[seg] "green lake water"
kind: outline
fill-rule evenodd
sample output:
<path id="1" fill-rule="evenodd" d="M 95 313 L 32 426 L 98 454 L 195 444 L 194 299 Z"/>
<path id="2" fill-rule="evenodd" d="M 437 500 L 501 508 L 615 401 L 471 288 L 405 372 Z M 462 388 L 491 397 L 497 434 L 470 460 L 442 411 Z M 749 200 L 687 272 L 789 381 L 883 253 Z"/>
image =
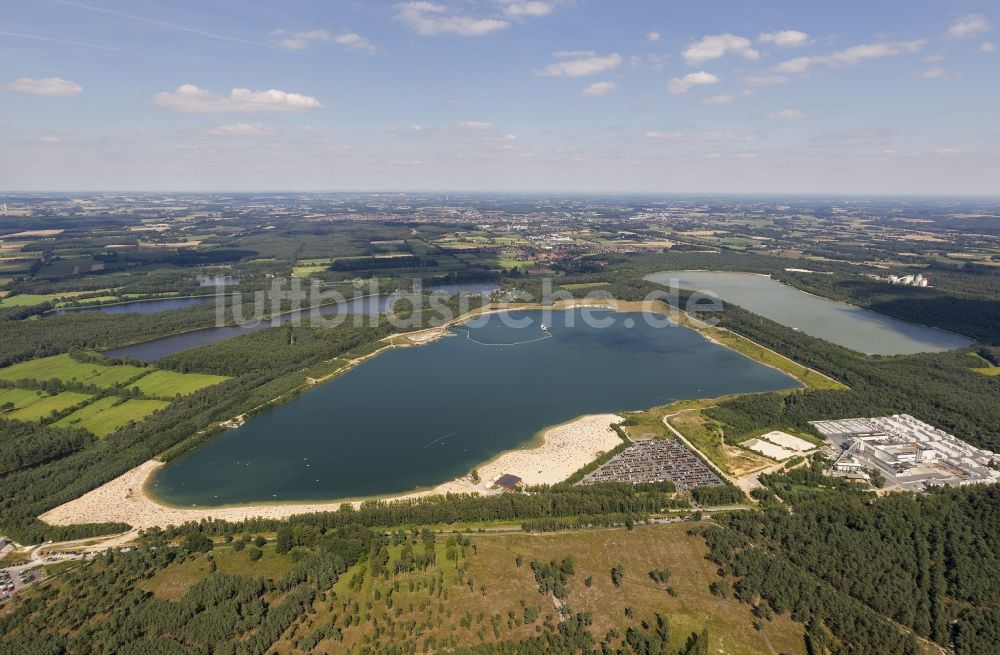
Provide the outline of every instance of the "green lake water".
<path id="1" fill-rule="evenodd" d="M 793 378 L 706 340 L 689 328 L 648 326 L 641 315 L 590 310 L 591 316 L 614 324 L 600 328 L 584 324 L 584 309 L 566 312 L 517 311 L 478 320 L 485 324 L 455 327 L 454 334 L 424 346 L 391 350 L 279 407 L 262 414 L 163 467 L 151 481 L 150 491 L 162 501 L 179 505 L 216 505 L 270 501 L 328 500 L 405 492 L 451 480 L 499 453 L 529 443 L 539 431 L 584 414 L 643 409 L 675 400 L 799 387 Z M 530 321 L 526 327 L 510 327 L 504 320 Z M 539 327 L 543 321 L 550 327 L 550 338 Z"/>
<path id="2" fill-rule="evenodd" d="M 681 289 L 711 292 L 723 300 L 740 306 L 754 313 L 805 333 L 866 354 L 892 355 L 942 351 L 970 345 L 972 340 L 953 333 L 896 319 L 852 305 L 812 295 L 766 276 L 747 273 L 704 271 L 669 271 L 646 276 L 646 280 L 668 286 L 673 278 Z"/>

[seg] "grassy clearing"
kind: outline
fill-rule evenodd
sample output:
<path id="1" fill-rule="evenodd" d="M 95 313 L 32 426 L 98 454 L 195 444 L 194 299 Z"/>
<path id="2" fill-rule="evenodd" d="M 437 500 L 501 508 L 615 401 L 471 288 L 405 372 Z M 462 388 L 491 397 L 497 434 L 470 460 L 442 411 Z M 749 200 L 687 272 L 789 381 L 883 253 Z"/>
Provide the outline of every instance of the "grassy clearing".
<path id="1" fill-rule="evenodd" d="M 188 589 L 209 573 L 208 559 L 203 556 L 196 555 L 188 559 L 170 565 L 164 569 L 159 571 L 152 577 L 142 582 L 138 586 L 142 589 L 166 600 L 176 601 L 182 598 Z"/>
<path id="2" fill-rule="evenodd" d="M 33 306 L 48 302 L 55 302 L 61 300 L 68 300 L 84 294 L 93 293 L 93 291 L 81 291 L 77 292 L 65 292 L 53 294 L 21 294 L 5 298 L 0 301 L 0 308 L 21 307 Z"/>
<path id="3" fill-rule="evenodd" d="M 90 384 L 102 388 L 111 388 L 117 385 L 129 382 L 149 373 L 152 369 L 130 366 L 109 366 L 95 375 L 85 380 L 85 384 Z"/>
<path id="4" fill-rule="evenodd" d="M 144 394 L 151 397 L 171 399 L 178 395 L 188 395 L 201 389 L 221 383 L 229 378 L 225 376 L 191 373 L 180 373 L 163 370 L 157 370 L 139 379 L 131 388 L 137 388 Z"/>
<path id="5" fill-rule="evenodd" d="M 44 391 L 32 389 L 4 388 L 0 390 L 0 409 L 10 404 L 14 406 L 8 410 L 14 410 L 23 408 L 47 396 Z"/>
<path id="6" fill-rule="evenodd" d="M 980 368 L 976 368 L 972 369 L 974 371 L 981 374 L 989 376 L 1000 376 L 1000 367 L 984 367 Z"/>
<path id="7" fill-rule="evenodd" d="M 263 554 L 261 559 L 257 561 L 250 561 L 248 550 L 238 552 L 230 546 L 217 545 L 211 553 L 216 562 L 218 570 L 235 575 L 243 575 L 253 577 L 263 577 L 267 579 L 279 579 L 289 572 L 295 564 L 288 554 L 281 555 L 277 554 L 273 544 L 267 544 L 261 549 Z"/>
<path id="8" fill-rule="evenodd" d="M 119 383 L 123 383 L 147 373 L 149 369 L 133 366 L 111 366 L 88 362 L 77 362 L 68 353 L 31 360 L 0 369 L 0 379 L 15 382 L 24 378 L 41 382 L 54 379 L 64 382 L 77 382 L 105 388 L 110 388 Z"/>
<path id="9" fill-rule="evenodd" d="M 58 413 L 83 402 L 90 400 L 93 396 L 81 393 L 67 391 L 42 398 L 20 409 L 12 411 L 6 414 L 6 418 L 27 422 L 36 421 L 50 416 L 53 412 Z"/>
<path id="10" fill-rule="evenodd" d="M 307 278 L 311 275 L 329 270 L 329 265 L 297 265 L 292 268 L 292 276 L 298 278 Z"/>
<path id="11" fill-rule="evenodd" d="M 316 379 L 320 379 L 330 375 L 343 368 L 347 364 L 346 360 L 338 359 L 334 359 L 319 363 L 307 369 L 306 376 Z"/>
<path id="12" fill-rule="evenodd" d="M 483 257 L 480 261 L 485 264 L 506 269 L 513 269 L 518 268 L 523 269 L 535 266 L 535 260 L 527 260 L 500 256 L 502 257 Z"/>
<path id="13" fill-rule="evenodd" d="M 263 547 L 263 557 L 257 561 L 250 561 L 248 549 L 237 553 L 231 546 L 219 544 L 208 554 L 193 554 L 183 561 L 174 563 L 159 571 L 151 578 L 141 583 L 140 588 L 166 600 L 176 601 L 183 597 L 187 590 L 210 572 L 209 558 L 214 559 L 218 570 L 227 573 L 274 580 L 280 578 L 290 571 L 294 564 L 288 555 L 277 555 L 274 550 L 274 546 L 270 544 Z"/>
<path id="14" fill-rule="evenodd" d="M 52 301 L 62 297 L 58 294 L 19 294 L 17 295 L 8 297 L 0 300 L 0 308 L 25 307 L 33 306 Z"/>
<path id="15" fill-rule="evenodd" d="M 80 561 L 69 560 L 43 566 L 44 571 L 46 575 L 51 576 L 58 575 L 68 570 L 82 566 Z"/>
<path id="16" fill-rule="evenodd" d="M 678 403 L 665 408 L 666 420 L 692 444 L 701 454 L 726 473 L 738 477 L 759 471 L 773 464 L 775 462 L 748 450 L 725 444 L 723 426 L 704 415 L 701 410 L 716 403 L 720 399 L 685 403 Z M 680 405 L 691 405 L 685 408 Z"/>
<path id="17" fill-rule="evenodd" d="M 28 553 L 24 552 L 11 551 L 1 559 L 0 557 L 0 568 L 3 568 L 11 566 L 16 566 L 27 562 L 29 557 Z"/>
<path id="18" fill-rule="evenodd" d="M 359 563 L 338 580 L 326 600 L 317 600 L 304 622 L 287 633 L 273 648 L 280 653 L 302 653 L 294 644 L 336 616 L 336 626 L 343 631 L 343 643 L 331 638 L 320 641 L 312 652 L 344 652 L 377 639 L 382 645 L 414 642 L 419 653 L 448 649 L 447 640 L 454 638 L 466 646 L 531 637 L 544 621 L 556 622 L 556 613 L 550 596 L 539 593 L 529 562 L 561 561 L 569 553 L 575 558 L 575 574 L 569 578 L 567 604 L 575 612 L 592 612 L 592 633 L 600 639 L 613 627 L 621 631 L 653 618 L 658 611 L 668 618 L 673 649 L 679 649 L 691 634 L 708 628 L 712 653 L 738 655 L 803 654 L 803 628 L 783 615 L 765 625 L 763 634 L 754 629 L 750 606 L 729 598 L 717 598 L 707 587 L 718 578 L 714 565 L 705 559 L 706 548 L 702 539 L 686 534 L 692 524 L 640 526 L 633 530 L 598 530 L 538 535 L 521 534 L 469 534 L 471 544 L 457 560 L 447 559 L 443 534 L 436 537 L 437 564 L 426 570 L 373 578 L 368 562 Z M 670 569 L 674 597 L 648 577 L 649 570 Z M 610 569 L 620 562 L 626 574 L 620 589 L 611 582 Z M 537 621 L 524 623 L 525 607 L 540 609 Z M 390 547 L 389 570 L 398 559 L 401 547 Z M 360 617 L 345 626 L 345 615 L 356 613 Z M 419 539 L 412 547 L 415 555 L 424 551 Z M 631 608 L 633 619 L 627 619 L 624 608 Z M 524 561 L 519 568 L 514 561 L 519 554 Z M 466 569 L 459 579 L 458 568 Z"/>
<path id="19" fill-rule="evenodd" d="M 166 407 L 169 403 L 165 401 L 131 399 L 124 402 L 119 397 L 104 397 L 61 419 L 54 424 L 59 427 L 75 427 L 85 429 L 99 437 L 108 435 L 132 421 L 140 421 L 159 409 Z"/>
<path id="20" fill-rule="evenodd" d="M 67 353 L 43 358 L 31 360 L 0 369 L 0 379 L 11 381 L 26 379 L 41 381 L 56 379 L 67 382 L 72 381 L 82 381 L 103 371 L 104 367 L 98 364 L 78 362 L 74 360 Z"/>

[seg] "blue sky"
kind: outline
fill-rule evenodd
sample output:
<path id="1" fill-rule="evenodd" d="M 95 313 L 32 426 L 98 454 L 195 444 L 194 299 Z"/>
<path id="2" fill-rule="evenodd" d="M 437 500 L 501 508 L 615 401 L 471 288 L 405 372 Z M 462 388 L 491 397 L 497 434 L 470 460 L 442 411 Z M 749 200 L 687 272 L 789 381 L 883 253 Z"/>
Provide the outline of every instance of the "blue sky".
<path id="1" fill-rule="evenodd" d="M 576 190 L 587 191 L 997 194 L 1000 190 L 1000 9 L 995 2 L 887 0 L 854 1 L 506 0 L 355 1 L 125 0 L 8 0 L 0 33 L 0 186 L 9 190 Z"/>

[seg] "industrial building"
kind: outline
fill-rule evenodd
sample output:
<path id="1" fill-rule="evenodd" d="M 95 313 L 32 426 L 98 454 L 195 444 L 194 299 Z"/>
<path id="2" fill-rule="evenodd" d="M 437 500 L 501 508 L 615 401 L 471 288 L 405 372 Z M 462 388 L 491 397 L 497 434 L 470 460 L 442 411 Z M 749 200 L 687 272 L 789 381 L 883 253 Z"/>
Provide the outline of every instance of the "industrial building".
<path id="1" fill-rule="evenodd" d="M 884 473 L 888 482 L 894 485 L 916 490 L 935 485 L 958 485 L 1000 482 L 1000 472 L 995 468 L 1000 461 L 1000 455 L 987 450 L 977 448 L 948 433 L 906 414 L 885 417 L 848 419 L 810 422 L 839 453 L 831 472 L 840 475 L 856 474 L 867 469 L 878 469 Z"/>

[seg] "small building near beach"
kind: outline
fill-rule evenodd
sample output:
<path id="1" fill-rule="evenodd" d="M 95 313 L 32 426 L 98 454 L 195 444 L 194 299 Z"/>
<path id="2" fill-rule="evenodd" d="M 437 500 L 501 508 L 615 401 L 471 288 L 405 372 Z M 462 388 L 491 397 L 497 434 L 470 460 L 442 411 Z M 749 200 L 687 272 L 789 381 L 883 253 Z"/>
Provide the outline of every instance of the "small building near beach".
<path id="1" fill-rule="evenodd" d="M 521 478 L 510 474 L 503 474 L 495 482 L 495 486 L 505 491 L 514 492 L 519 492 L 524 483 Z"/>

